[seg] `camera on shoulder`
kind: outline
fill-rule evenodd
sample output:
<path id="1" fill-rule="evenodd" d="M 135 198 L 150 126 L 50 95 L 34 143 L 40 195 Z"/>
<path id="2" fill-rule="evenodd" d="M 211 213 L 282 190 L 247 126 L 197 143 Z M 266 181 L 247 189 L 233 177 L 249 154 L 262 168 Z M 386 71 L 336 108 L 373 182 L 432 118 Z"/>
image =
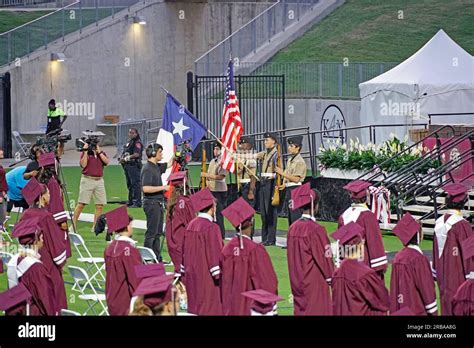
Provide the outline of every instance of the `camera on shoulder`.
<path id="1" fill-rule="evenodd" d="M 101 137 L 106 135 L 102 132 L 98 131 L 92 131 L 89 130 L 81 132 L 86 136 L 84 136 L 80 138 L 76 138 L 76 147 L 77 151 L 81 152 L 83 151 L 87 151 L 91 154 L 96 149 L 101 140 Z M 87 143 L 88 147 L 86 150 L 84 147 Z"/>

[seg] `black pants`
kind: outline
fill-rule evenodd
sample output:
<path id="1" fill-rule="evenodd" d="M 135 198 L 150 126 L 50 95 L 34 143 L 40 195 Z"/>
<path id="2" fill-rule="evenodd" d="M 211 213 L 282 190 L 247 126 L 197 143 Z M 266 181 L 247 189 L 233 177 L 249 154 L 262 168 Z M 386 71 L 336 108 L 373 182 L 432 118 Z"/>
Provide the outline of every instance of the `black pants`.
<path id="1" fill-rule="evenodd" d="M 127 163 L 123 166 L 125 174 L 127 187 L 128 191 L 128 203 L 140 206 L 142 205 L 141 192 L 141 164 L 137 162 L 132 163 Z"/>
<path id="2" fill-rule="evenodd" d="M 153 250 L 154 251 L 159 262 L 163 261 L 162 260 L 161 253 L 161 240 L 164 236 L 163 227 L 163 206 L 160 200 L 144 200 L 143 209 L 145 213 L 146 217 L 147 225 L 147 229 L 145 235 L 144 246 Z"/>
<path id="3" fill-rule="evenodd" d="M 259 206 L 261 215 L 262 223 L 262 241 L 271 244 L 276 244 L 276 238 L 277 216 L 278 218 L 277 207 L 271 205 L 275 183 L 275 179 L 263 179 L 260 184 Z"/>
<path id="4" fill-rule="evenodd" d="M 48 121 L 47 124 L 46 134 L 47 134 L 55 130 L 60 128 L 61 120 L 62 119 L 58 116 L 59 117 L 48 117 L 47 120 Z"/>
<path id="5" fill-rule="evenodd" d="M 291 205 L 292 207 L 291 200 L 291 193 L 292 191 L 301 186 L 290 186 L 292 187 L 287 187 L 285 190 L 285 206 L 287 210 L 288 225 L 291 226 L 291 224 L 301 218 L 302 214 L 302 210 L 300 209 L 292 210 Z"/>
<path id="6" fill-rule="evenodd" d="M 222 238 L 225 239 L 225 234 L 224 219 L 222 214 L 222 210 L 223 210 L 226 203 L 227 194 L 226 190 L 222 192 L 212 192 L 213 196 L 216 198 L 217 202 L 216 213 L 216 217 L 217 223 L 221 231 Z"/>

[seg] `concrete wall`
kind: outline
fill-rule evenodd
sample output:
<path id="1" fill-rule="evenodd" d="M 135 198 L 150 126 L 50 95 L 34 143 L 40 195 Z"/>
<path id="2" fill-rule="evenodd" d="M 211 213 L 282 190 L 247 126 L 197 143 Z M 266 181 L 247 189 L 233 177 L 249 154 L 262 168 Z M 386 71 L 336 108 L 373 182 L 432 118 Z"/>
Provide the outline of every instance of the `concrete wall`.
<path id="1" fill-rule="evenodd" d="M 145 17 L 147 25 L 132 24 L 132 20 L 122 13 L 100 25 L 87 28 L 82 34 L 73 33 L 63 42 L 50 45 L 47 50 L 40 51 L 21 61 L 21 65 L 8 69 L 12 76 L 12 126 L 14 130 L 25 131 L 37 130 L 46 123 L 47 102 L 52 97 L 58 102 L 84 103 L 94 115 L 87 113 L 70 117 L 65 125 L 76 137 L 82 130 L 95 129 L 95 124 L 101 123 L 104 115 L 109 114 L 121 115 L 121 120 L 161 117 L 165 95 L 160 86 L 164 87 L 184 103 L 186 102 L 186 71 L 193 69 L 194 60 L 238 28 L 269 6 L 270 2 L 253 3 L 237 2 L 170 2 L 157 1 L 145 5 L 140 4 L 133 8 L 131 14 L 137 13 Z M 66 56 L 66 62 L 50 62 L 50 52 L 63 52 Z"/>

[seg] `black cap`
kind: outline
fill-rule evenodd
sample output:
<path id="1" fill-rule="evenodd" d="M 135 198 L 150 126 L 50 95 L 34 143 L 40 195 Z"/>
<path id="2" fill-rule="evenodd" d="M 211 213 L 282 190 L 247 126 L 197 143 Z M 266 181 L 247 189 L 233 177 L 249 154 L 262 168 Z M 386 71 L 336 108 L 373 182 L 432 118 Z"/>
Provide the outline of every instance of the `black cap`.
<path id="1" fill-rule="evenodd" d="M 213 141 L 212 144 L 212 148 L 215 149 L 213 148 L 218 147 L 220 150 L 222 147 L 221 143 L 217 141 Z"/>
<path id="2" fill-rule="evenodd" d="M 264 138 L 270 138 L 274 140 L 276 142 L 278 142 L 278 134 L 274 132 L 268 132 L 264 134 Z"/>
<path id="3" fill-rule="evenodd" d="M 242 136 L 239 141 L 240 144 L 246 144 L 246 143 L 251 145 L 253 148 L 254 144 L 254 140 L 253 137 L 247 136 Z"/>
<path id="4" fill-rule="evenodd" d="M 287 140 L 288 144 L 293 145 L 291 144 L 301 147 L 303 142 L 303 136 L 299 135 L 301 136 L 294 136 L 287 138 Z"/>

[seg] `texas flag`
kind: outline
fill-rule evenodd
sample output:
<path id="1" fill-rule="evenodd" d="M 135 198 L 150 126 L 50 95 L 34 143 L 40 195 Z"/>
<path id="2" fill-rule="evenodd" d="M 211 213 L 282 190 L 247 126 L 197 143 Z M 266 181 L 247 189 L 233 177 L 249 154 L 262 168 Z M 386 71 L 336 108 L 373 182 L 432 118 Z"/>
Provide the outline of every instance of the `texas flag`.
<path id="1" fill-rule="evenodd" d="M 169 93 L 167 95 L 164 111 L 162 125 L 157 138 L 157 142 L 163 146 L 163 158 L 162 162 L 167 163 L 172 157 L 178 144 L 188 141 L 192 150 L 194 150 L 203 137 L 207 134 L 207 129 L 198 119 L 177 100 Z M 170 167 L 162 177 L 163 181 L 166 181 L 172 171 Z"/>

